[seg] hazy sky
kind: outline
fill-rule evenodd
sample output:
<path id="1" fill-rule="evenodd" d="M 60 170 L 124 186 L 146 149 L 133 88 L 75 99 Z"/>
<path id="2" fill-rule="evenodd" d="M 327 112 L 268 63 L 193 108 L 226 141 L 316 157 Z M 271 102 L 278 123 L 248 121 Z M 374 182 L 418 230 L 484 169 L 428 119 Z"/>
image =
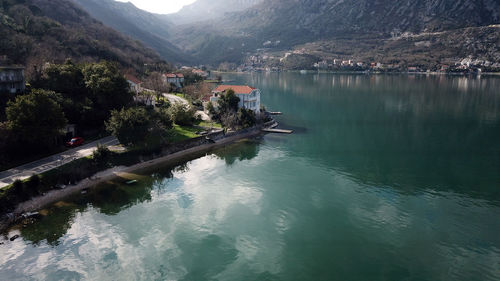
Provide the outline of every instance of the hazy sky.
<path id="1" fill-rule="evenodd" d="M 179 10 L 185 5 L 195 2 L 195 0 L 115 0 L 122 2 L 131 2 L 137 7 L 144 10 L 155 13 L 159 13 L 164 14 L 177 12 Z"/>

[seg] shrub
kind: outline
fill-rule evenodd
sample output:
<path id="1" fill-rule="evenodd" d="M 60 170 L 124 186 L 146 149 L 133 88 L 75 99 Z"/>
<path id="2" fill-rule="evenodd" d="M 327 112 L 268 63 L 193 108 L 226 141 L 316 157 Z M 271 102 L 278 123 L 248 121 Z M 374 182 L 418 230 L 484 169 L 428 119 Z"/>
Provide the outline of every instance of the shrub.
<path id="1" fill-rule="evenodd" d="M 195 120 L 194 113 L 195 115 L 195 110 L 187 105 L 185 104 L 180 103 L 176 103 L 169 108 L 170 115 L 174 123 L 178 125 L 185 126 L 192 126 Z"/>
<path id="2" fill-rule="evenodd" d="M 156 122 L 156 126 L 161 128 L 167 130 L 172 128 L 173 122 L 172 117 L 169 110 L 165 108 L 158 108 L 157 110 L 153 111 L 153 117 Z"/>
<path id="3" fill-rule="evenodd" d="M 24 192 L 24 183 L 20 180 L 18 179 L 13 182 L 12 186 L 8 192 L 16 198 L 18 198 L 24 200 L 30 197 Z"/>
<path id="4" fill-rule="evenodd" d="M 25 194 L 31 197 L 39 194 L 40 184 L 41 184 L 40 177 L 37 175 L 33 175 L 24 183 L 24 187 L 23 189 Z"/>
<path id="5" fill-rule="evenodd" d="M 240 108 L 237 115 L 238 119 L 238 123 L 244 128 L 246 128 L 254 126 L 256 123 L 256 117 L 254 111 L 250 110 L 251 109 Z"/>
<path id="6" fill-rule="evenodd" d="M 151 121 L 145 109 L 139 107 L 135 108 L 123 109 L 117 112 L 116 110 L 112 111 L 111 118 L 105 123 L 107 130 L 113 134 L 123 145 L 136 145 L 144 142 L 146 136 L 151 126 Z"/>
<path id="7" fill-rule="evenodd" d="M 111 157 L 112 152 L 108 149 L 108 147 L 104 145 L 98 144 L 97 148 L 92 154 L 92 162 L 94 166 L 102 168 L 105 167 L 109 166 L 109 162 Z"/>

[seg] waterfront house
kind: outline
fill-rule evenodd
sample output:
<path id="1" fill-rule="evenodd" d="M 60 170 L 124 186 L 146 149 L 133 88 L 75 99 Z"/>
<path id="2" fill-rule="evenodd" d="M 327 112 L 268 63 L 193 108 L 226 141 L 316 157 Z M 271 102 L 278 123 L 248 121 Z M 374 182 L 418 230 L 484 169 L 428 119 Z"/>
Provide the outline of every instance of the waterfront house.
<path id="1" fill-rule="evenodd" d="M 244 108 L 252 110 L 256 113 L 260 113 L 260 97 L 261 93 L 259 89 L 255 88 L 245 85 L 219 85 L 216 89 L 212 91 L 212 95 L 209 100 L 216 106 L 219 96 L 230 89 L 234 91 L 236 96 L 240 98 L 240 101 L 237 108 Z"/>
<path id="2" fill-rule="evenodd" d="M 142 90 L 142 83 L 138 78 L 134 76 L 129 74 L 125 74 L 124 76 L 129 84 L 129 87 L 131 91 L 137 94 L 141 92 Z"/>
<path id="3" fill-rule="evenodd" d="M 198 75 L 204 78 L 206 78 L 210 75 L 208 73 L 202 70 L 198 69 L 193 69 L 192 72 L 193 74 Z"/>
<path id="4" fill-rule="evenodd" d="M 154 92 L 146 90 L 142 92 L 141 93 L 134 96 L 134 102 L 148 106 L 152 106 L 155 107 L 156 105 L 155 95 Z"/>
<path id="5" fill-rule="evenodd" d="M 184 75 L 180 73 L 165 73 L 167 74 L 163 74 L 163 78 L 166 83 L 175 85 L 178 88 L 182 88 L 184 81 Z"/>
<path id="6" fill-rule="evenodd" d="M 25 91 L 25 80 L 24 67 L 9 67 L 5 66 L 5 67 L 0 66 L 0 94 L 8 93 L 9 94 L 14 94 L 21 93 Z"/>

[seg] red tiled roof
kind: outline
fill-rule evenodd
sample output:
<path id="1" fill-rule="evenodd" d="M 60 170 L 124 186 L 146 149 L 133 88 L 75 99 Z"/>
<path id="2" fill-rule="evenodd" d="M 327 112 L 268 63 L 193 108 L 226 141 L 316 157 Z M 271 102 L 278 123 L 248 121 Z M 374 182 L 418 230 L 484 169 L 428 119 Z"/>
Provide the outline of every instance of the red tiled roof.
<path id="1" fill-rule="evenodd" d="M 167 73 L 163 75 L 166 76 L 168 78 L 184 78 L 184 75 L 180 73 L 174 74 L 176 73 Z"/>
<path id="2" fill-rule="evenodd" d="M 124 75 L 126 79 L 136 84 L 140 84 L 142 83 L 139 79 L 134 76 L 129 74 L 126 74 Z"/>
<path id="3" fill-rule="evenodd" d="M 202 99 L 202 101 L 210 101 L 211 95 L 204 95 Z"/>
<path id="4" fill-rule="evenodd" d="M 220 85 L 213 91 L 216 92 L 223 92 L 227 90 L 231 89 L 237 94 L 250 94 L 253 90 L 257 89 L 252 87 L 244 85 Z"/>

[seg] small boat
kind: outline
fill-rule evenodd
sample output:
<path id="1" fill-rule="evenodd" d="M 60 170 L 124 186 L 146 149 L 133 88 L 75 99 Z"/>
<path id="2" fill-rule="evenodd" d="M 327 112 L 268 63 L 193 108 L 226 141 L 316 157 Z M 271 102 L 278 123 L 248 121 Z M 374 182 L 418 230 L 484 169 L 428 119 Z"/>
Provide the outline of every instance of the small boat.
<path id="1" fill-rule="evenodd" d="M 24 213 L 20 216 L 24 219 L 31 218 L 38 218 L 42 216 L 38 213 L 40 212 L 26 212 L 28 213 Z"/>
<path id="2" fill-rule="evenodd" d="M 135 180 L 130 180 L 126 182 L 127 185 L 131 185 L 136 183 L 139 181 Z"/>

